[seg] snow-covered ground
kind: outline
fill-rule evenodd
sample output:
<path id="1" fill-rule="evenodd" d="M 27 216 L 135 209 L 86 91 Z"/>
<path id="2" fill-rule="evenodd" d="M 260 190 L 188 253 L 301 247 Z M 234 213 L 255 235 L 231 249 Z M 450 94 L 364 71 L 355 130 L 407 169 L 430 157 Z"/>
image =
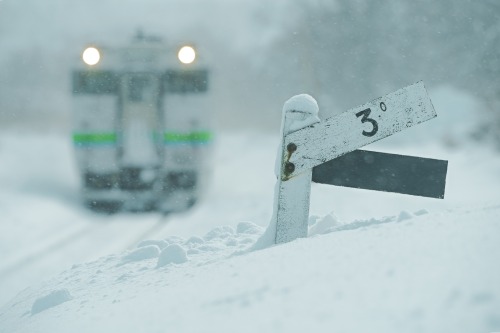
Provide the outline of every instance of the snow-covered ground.
<path id="1" fill-rule="evenodd" d="M 248 133 L 219 133 L 215 145 L 215 163 L 212 185 L 204 201 L 187 213 L 163 217 L 156 213 L 138 214 L 96 215 L 81 207 L 78 200 L 78 182 L 68 134 L 38 134 L 12 130 L 0 134 L 0 332 L 141 332 L 246 331 L 439 332 L 500 332 L 500 181 L 500 155 L 487 144 L 474 142 L 468 138 L 480 120 L 476 118 L 478 103 L 460 92 L 444 87 L 430 93 L 439 117 L 372 145 L 366 149 L 450 160 L 445 200 L 440 200 L 312 184 L 310 237 L 259 251 L 247 251 L 263 231 L 271 218 L 274 183 L 274 161 L 278 139 L 277 134 Z"/>

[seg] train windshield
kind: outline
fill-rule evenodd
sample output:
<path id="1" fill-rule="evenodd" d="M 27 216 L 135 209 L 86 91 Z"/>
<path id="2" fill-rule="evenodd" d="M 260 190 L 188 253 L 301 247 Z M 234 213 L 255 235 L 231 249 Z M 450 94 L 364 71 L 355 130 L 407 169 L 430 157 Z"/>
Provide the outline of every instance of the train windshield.
<path id="1" fill-rule="evenodd" d="M 134 102 L 154 101 L 158 94 L 158 90 L 159 88 L 157 83 L 158 79 L 151 75 L 146 75 L 134 75 L 128 78 L 127 87 L 128 93 L 127 97 L 129 101 Z"/>
<path id="2" fill-rule="evenodd" d="M 122 157 L 121 161 L 122 165 L 128 167 L 151 166 L 157 166 L 160 162 L 160 149 L 158 140 L 159 126 L 161 117 L 158 103 L 160 92 L 160 81 L 158 76 L 151 73 L 131 73 L 123 75 L 122 82 L 123 94 L 122 109 L 123 115 L 120 130 Z"/>

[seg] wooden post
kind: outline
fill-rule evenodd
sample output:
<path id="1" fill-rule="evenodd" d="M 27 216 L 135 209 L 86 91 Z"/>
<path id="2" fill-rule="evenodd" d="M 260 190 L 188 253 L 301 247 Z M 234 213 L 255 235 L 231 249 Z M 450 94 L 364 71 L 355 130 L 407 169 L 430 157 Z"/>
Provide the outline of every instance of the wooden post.
<path id="1" fill-rule="evenodd" d="M 274 243 L 276 244 L 288 242 L 300 237 L 307 237 L 312 169 L 307 169 L 298 174 L 291 177 L 295 167 L 289 160 L 297 150 L 297 146 L 293 143 L 288 143 L 286 147 L 284 146 L 285 136 L 289 134 L 318 122 L 319 123 L 317 102 L 310 95 L 295 95 L 284 104 L 281 130 L 282 140 L 278 156 L 276 168 L 278 180 L 275 190 L 274 212 L 273 217 L 276 228 Z"/>

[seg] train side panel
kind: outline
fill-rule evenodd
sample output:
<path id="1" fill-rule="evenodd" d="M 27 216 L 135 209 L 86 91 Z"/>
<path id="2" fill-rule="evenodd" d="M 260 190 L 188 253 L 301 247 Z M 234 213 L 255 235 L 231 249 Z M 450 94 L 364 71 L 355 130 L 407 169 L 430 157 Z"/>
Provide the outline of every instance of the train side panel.
<path id="1" fill-rule="evenodd" d="M 176 192 L 177 202 L 181 201 L 183 196 L 192 200 L 202 196 L 206 189 L 207 181 L 210 177 L 211 169 L 212 144 L 214 139 L 212 130 L 210 114 L 206 108 L 206 98 L 203 94 L 195 95 L 173 94 L 163 97 L 164 129 L 163 141 L 164 145 L 164 157 L 163 164 L 165 172 L 164 177 L 164 186 L 167 193 Z"/>

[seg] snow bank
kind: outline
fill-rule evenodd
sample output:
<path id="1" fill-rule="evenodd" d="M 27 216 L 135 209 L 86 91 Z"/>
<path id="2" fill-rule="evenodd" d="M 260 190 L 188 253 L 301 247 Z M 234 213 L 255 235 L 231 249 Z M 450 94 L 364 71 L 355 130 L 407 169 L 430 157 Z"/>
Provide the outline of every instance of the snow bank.
<path id="1" fill-rule="evenodd" d="M 342 224 L 334 215 L 311 218 L 311 228 L 316 230 L 315 236 L 259 251 L 243 253 L 238 252 L 251 245 L 262 232 L 262 228 L 248 222 L 240 223 L 236 229 L 229 227 L 216 227 L 203 237 L 175 238 L 165 240 L 177 249 L 182 248 L 188 260 L 182 263 L 157 268 L 157 257 L 121 264 L 123 255 L 111 255 L 66 271 L 39 287 L 25 290 L 0 310 L 0 331 L 15 332 L 151 332 L 159 331 L 192 332 L 196 331 L 241 332 L 269 331 L 278 332 L 328 332 L 491 332 L 500 330 L 500 235 L 500 205 L 477 208 L 464 208 L 442 213 L 404 212 L 391 217 Z M 37 302 L 43 305 L 35 316 L 27 317 L 31 306 Z M 54 296 L 53 290 L 65 290 L 62 298 Z M 189 248 L 198 250 L 188 255 Z"/>
<path id="2" fill-rule="evenodd" d="M 143 246 L 143 244 L 140 244 L 141 246 L 134 250 L 124 255 L 122 261 L 126 263 L 127 262 L 131 262 L 144 260 L 158 257 L 160 254 L 160 249 L 161 248 L 156 245 L 151 245 Z"/>
<path id="3" fill-rule="evenodd" d="M 61 304 L 68 301 L 72 298 L 68 290 L 66 289 L 59 290 L 54 290 L 49 294 L 36 299 L 32 306 L 31 310 L 31 314 L 33 315 L 51 308 Z"/>
<path id="4" fill-rule="evenodd" d="M 175 264 L 182 264 L 188 260 L 186 250 L 181 246 L 177 244 L 172 244 L 167 247 L 162 251 L 157 263 L 157 267 L 162 267 L 166 265 L 174 263 Z"/>

